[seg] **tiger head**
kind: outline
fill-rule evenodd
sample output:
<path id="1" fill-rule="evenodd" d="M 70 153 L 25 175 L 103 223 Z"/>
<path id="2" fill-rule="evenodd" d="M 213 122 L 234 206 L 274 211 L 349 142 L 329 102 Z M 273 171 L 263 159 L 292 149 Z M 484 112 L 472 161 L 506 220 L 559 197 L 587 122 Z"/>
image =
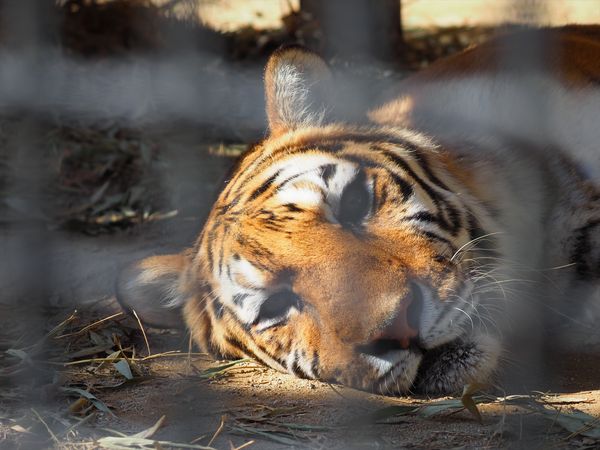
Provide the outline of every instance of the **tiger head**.
<path id="1" fill-rule="evenodd" d="M 486 232 L 487 213 L 471 191 L 468 176 L 458 170 L 454 158 L 423 136 L 410 130 L 373 123 L 363 126 L 329 122 L 330 108 L 326 100 L 332 75 L 320 57 L 298 47 L 277 51 L 268 62 L 265 75 L 267 114 L 271 134 L 242 157 L 215 205 L 195 246 L 178 255 L 155 256 L 134 264 L 122 273 L 118 285 L 118 299 L 126 308 L 133 309 L 149 324 L 175 326 L 183 316 L 197 344 L 206 351 L 227 357 L 251 357 L 281 371 L 389 394 L 412 392 L 438 393 L 455 391 L 471 381 L 485 381 L 494 371 L 500 348 L 496 337 L 483 331 L 475 319 L 478 306 L 469 254 L 478 247 L 472 244 Z"/>

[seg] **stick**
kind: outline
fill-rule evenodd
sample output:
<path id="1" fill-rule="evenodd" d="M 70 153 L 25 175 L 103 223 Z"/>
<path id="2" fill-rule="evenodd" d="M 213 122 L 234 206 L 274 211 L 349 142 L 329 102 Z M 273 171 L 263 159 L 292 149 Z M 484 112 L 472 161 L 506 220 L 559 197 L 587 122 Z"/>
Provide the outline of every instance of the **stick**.
<path id="1" fill-rule="evenodd" d="M 208 443 L 207 446 L 210 447 L 214 440 L 218 437 L 221 432 L 223 428 L 225 423 L 226 417 L 224 414 L 222 417 L 221 415 L 221 422 L 218 428 L 214 434 L 211 439 Z"/>
<path id="2" fill-rule="evenodd" d="M 31 411 L 36 415 L 40 422 L 44 425 L 51 437 L 57 445 L 61 445 L 58 439 L 48 425 L 37 411 L 33 408 L 31 408 Z"/>
<path id="3" fill-rule="evenodd" d="M 132 309 L 132 311 L 138 323 L 144 338 L 148 353 L 148 356 L 151 356 L 151 352 L 148 339 L 141 321 L 136 311 Z"/>

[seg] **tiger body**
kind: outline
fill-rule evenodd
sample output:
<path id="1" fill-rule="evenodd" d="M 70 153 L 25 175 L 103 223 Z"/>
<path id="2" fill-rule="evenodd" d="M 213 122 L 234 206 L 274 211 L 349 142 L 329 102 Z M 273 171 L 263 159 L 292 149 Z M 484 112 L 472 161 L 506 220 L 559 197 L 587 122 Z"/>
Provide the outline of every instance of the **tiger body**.
<path id="1" fill-rule="evenodd" d="M 580 170 L 591 153 L 598 157 L 596 140 L 590 139 L 583 153 L 572 156 L 554 143 L 524 129 L 509 134 L 504 123 L 500 129 L 458 114 L 427 116 L 427 110 L 439 112 L 462 101 L 447 94 L 427 97 L 431 82 L 440 94 L 444 82 L 456 72 L 473 75 L 473 63 L 491 50 L 484 47 L 417 75 L 400 96 L 368 114 L 371 122 L 361 125 L 331 122 L 325 93 L 331 77 L 325 64 L 315 55 L 299 48 L 282 49 L 272 56 L 265 74 L 269 136 L 244 154 L 214 206 L 195 245 L 179 255 L 150 257 L 126 269 L 119 281 L 118 298 L 125 307 L 136 310 L 150 324 L 175 325 L 181 312 L 196 343 L 204 350 L 225 357 L 252 357 L 271 367 L 302 377 L 331 381 L 386 394 L 455 392 L 467 383 L 491 381 L 501 362 L 523 338 L 537 344 L 545 339 L 545 307 L 571 315 L 586 302 L 600 305 L 600 197 L 598 186 Z M 593 87 L 590 66 L 566 52 L 560 60 L 570 78 L 551 72 L 553 87 L 574 93 Z M 600 61 L 600 41 L 587 37 L 576 45 L 589 60 Z M 486 69 L 487 82 L 501 83 L 502 74 Z M 572 32 L 552 35 L 560 43 L 571 45 Z M 483 89 L 484 103 L 493 98 L 488 89 Z M 594 64 L 595 75 L 600 75 L 600 64 Z"/>

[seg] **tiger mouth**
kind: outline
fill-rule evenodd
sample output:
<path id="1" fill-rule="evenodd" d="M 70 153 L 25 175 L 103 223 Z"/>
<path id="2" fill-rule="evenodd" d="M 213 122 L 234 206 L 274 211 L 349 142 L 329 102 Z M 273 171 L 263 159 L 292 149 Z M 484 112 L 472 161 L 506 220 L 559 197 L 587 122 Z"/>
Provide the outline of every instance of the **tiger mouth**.
<path id="1" fill-rule="evenodd" d="M 502 348 L 501 342 L 498 338 L 488 334 L 479 334 L 460 337 L 444 344 L 430 349 L 414 348 L 402 351 L 392 351 L 387 356 L 387 360 L 394 360 L 386 372 L 381 375 L 372 385 L 374 391 L 386 395 L 445 395 L 459 392 L 466 385 L 473 382 L 486 383 L 493 377 L 501 358 Z"/>
<path id="2" fill-rule="evenodd" d="M 433 380 L 431 373 L 437 371 L 439 378 L 443 378 L 455 369 L 470 363 L 467 359 L 469 355 L 468 351 L 472 346 L 471 342 L 480 335 L 480 330 L 477 330 L 471 317 L 472 312 L 477 309 L 477 302 L 471 296 L 475 287 L 470 283 L 464 283 L 454 301 L 450 301 L 434 312 L 435 308 L 431 307 L 434 299 L 427 295 L 420 296 L 420 301 L 407 311 L 408 323 L 420 331 L 406 343 L 395 339 L 377 339 L 365 345 L 358 346 L 355 350 L 370 362 L 372 367 L 380 370 L 380 376 L 373 382 L 373 390 L 385 395 L 442 393 L 453 388 L 438 388 L 438 380 Z M 463 315 L 468 316 L 472 326 L 470 330 L 463 328 L 457 319 Z M 450 329 L 445 333 L 436 332 L 435 327 L 444 326 L 450 320 Z M 454 309 L 461 311 L 461 315 L 454 317 Z M 461 349 L 465 349 L 465 358 L 461 357 Z M 382 366 L 387 369 L 381 374 Z M 452 361 L 447 361 L 450 355 Z M 465 299 L 471 299 L 470 303 Z M 457 321 L 452 325 L 453 320 Z"/>
<path id="3" fill-rule="evenodd" d="M 391 339 L 380 339 L 368 344 L 358 346 L 357 350 L 359 354 L 371 356 L 377 358 L 383 358 L 391 352 L 398 351 L 404 351 L 423 352 L 426 350 L 419 341 L 418 337 L 411 340 L 408 346 L 404 346 L 398 341 Z"/>

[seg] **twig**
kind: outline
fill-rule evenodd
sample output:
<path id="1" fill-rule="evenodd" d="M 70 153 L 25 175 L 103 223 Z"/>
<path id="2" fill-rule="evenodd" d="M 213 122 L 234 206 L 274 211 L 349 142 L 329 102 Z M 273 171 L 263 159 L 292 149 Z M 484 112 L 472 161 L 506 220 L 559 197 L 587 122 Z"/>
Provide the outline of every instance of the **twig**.
<path id="1" fill-rule="evenodd" d="M 53 328 L 53 329 L 48 332 L 45 337 L 46 338 L 50 337 L 56 334 L 72 321 L 76 319 L 77 315 L 77 310 L 75 309 L 71 315 Z"/>
<path id="2" fill-rule="evenodd" d="M 247 442 L 238 447 L 236 447 L 234 448 L 230 441 L 231 450 L 241 450 L 255 443 L 255 441 L 253 440 L 251 440 Z"/>
<path id="3" fill-rule="evenodd" d="M 40 422 L 44 425 L 51 437 L 54 442 L 58 445 L 60 445 L 60 443 L 58 439 L 48 425 L 37 411 L 33 408 L 31 408 L 31 410 L 37 417 Z"/>
<path id="4" fill-rule="evenodd" d="M 148 356 L 151 356 L 151 352 L 148 339 L 141 321 L 137 313 L 133 308 L 132 311 L 138 323 L 142 333 L 147 349 L 148 353 Z"/>
<path id="5" fill-rule="evenodd" d="M 119 312 L 99 320 L 90 324 L 75 332 L 62 335 L 56 337 L 56 339 L 60 339 L 73 336 L 76 336 L 84 333 L 90 329 L 102 323 L 117 317 L 124 315 L 124 312 Z"/>
<path id="6" fill-rule="evenodd" d="M 188 338 L 188 352 L 187 350 L 188 360 L 187 359 L 188 371 L 191 365 L 191 358 L 193 342 L 191 333 L 189 333 Z"/>
<path id="7" fill-rule="evenodd" d="M 181 356 L 188 357 L 188 353 L 183 353 L 179 351 L 170 351 L 162 353 L 156 354 L 140 358 L 126 358 L 130 361 L 135 362 L 144 362 L 150 360 L 166 357 L 179 357 Z M 44 361 L 48 364 L 64 366 L 70 366 L 74 365 L 94 363 L 99 362 L 110 362 L 113 360 L 110 358 L 88 358 L 88 359 L 66 362 Z M 193 353 L 192 356 L 209 356 L 205 353 Z M 214 359 L 206 359 L 211 361 Z"/>
<path id="8" fill-rule="evenodd" d="M 207 446 L 210 447 L 213 442 L 220 434 L 223 429 L 227 417 L 228 416 L 225 415 L 221 416 L 221 422 L 218 428 L 208 443 Z"/>
<path id="9" fill-rule="evenodd" d="M 195 444 L 203 439 L 208 435 L 206 434 L 204 434 L 196 438 L 191 441 L 190 440 L 190 444 Z"/>
<path id="10" fill-rule="evenodd" d="M 82 419 L 77 422 L 63 432 L 60 434 L 67 437 L 69 433 L 77 428 L 82 425 L 92 420 L 92 418 L 95 418 L 96 414 L 97 413 L 93 412 L 92 413 L 86 416 Z"/>

